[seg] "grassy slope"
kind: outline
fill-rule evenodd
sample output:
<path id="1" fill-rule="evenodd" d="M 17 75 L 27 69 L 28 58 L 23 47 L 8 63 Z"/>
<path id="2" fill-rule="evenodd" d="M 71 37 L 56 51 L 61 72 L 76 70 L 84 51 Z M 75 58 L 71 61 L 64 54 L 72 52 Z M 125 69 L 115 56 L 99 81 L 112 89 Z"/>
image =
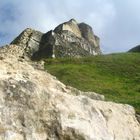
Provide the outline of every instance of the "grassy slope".
<path id="1" fill-rule="evenodd" d="M 140 113 L 140 53 L 122 53 L 118 54 L 113 54 L 100 56 L 96 56 L 87 58 L 74 58 L 72 59 L 68 58 L 62 59 L 46 60 L 45 67 L 50 73 L 54 75 L 61 81 L 67 85 L 69 85 L 77 88 L 84 91 L 94 91 L 101 94 L 105 95 L 106 99 L 109 100 L 117 102 L 130 104 L 134 106 L 135 107 L 137 112 Z"/>

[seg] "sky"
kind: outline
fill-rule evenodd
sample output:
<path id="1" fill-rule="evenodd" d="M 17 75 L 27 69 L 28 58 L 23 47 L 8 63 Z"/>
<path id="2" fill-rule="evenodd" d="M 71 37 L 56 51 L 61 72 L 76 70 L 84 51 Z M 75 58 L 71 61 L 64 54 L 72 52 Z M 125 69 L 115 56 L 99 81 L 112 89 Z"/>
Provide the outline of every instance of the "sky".
<path id="1" fill-rule="evenodd" d="M 100 37 L 100 43 L 101 49 L 104 53 L 108 53 L 123 52 L 127 51 L 131 48 L 136 46 L 136 45 L 140 44 L 140 17 L 139 13 L 140 5 L 140 0 L 0 0 L 0 46 L 8 44 L 26 28 L 32 28 L 44 32 L 44 33 L 55 28 L 59 24 L 69 20 L 73 18 L 77 20 L 77 22 L 84 22 L 88 24 L 92 27 L 95 34 Z"/>

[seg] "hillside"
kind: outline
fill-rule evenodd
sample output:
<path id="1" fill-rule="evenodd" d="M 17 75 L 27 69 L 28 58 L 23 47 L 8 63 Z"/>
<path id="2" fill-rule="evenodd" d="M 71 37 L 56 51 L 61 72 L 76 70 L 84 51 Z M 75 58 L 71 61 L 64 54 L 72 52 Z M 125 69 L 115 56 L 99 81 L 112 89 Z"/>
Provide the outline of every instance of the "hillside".
<path id="1" fill-rule="evenodd" d="M 129 52 L 140 52 L 140 45 L 137 46 L 129 50 Z"/>
<path id="2" fill-rule="evenodd" d="M 73 58 L 50 59 L 45 61 L 45 67 L 49 73 L 53 74 L 54 75 L 61 81 L 67 85 L 69 85 L 84 91 L 94 91 L 101 94 L 105 95 L 106 99 L 109 100 L 117 102 L 122 103 L 130 104 L 136 108 L 137 113 L 140 113 L 140 64 L 140 54 L 138 53 L 122 53 L 118 54 L 112 54 L 108 55 L 96 56 L 85 58 Z"/>

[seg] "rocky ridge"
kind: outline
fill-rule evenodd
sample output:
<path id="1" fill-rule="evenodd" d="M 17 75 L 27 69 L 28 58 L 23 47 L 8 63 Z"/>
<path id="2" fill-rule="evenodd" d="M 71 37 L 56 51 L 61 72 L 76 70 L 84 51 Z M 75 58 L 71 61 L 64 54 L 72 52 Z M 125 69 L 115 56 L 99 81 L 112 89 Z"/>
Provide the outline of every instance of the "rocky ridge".
<path id="1" fill-rule="evenodd" d="M 10 43 L 16 45 L 23 47 L 25 52 L 24 53 L 25 58 L 26 56 L 32 59 L 33 60 L 39 60 L 45 58 L 52 58 L 57 57 L 55 58 L 62 57 L 79 57 L 102 54 L 101 53 L 99 42 L 99 38 L 95 35 L 94 34 L 92 28 L 88 25 L 84 23 L 77 24 L 79 23 L 73 19 L 71 19 L 71 20 L 62 24 L 61 24 L 54 29 L 46 33 L 42 33 L 38 31 L 29 28 L 25 30 L 15 39 Z"/>

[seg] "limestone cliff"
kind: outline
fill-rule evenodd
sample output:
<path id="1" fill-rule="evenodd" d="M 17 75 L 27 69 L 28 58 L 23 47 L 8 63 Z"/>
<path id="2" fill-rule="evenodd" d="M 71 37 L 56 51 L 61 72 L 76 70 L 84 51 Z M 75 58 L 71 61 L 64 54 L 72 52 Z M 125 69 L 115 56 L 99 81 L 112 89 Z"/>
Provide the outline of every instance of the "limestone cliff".
<path id="1" fill-rule="evenodd" d="M 101 53 L 99 48 L 100 48 L 99 44 L 100 40 L 98 36 L 97 38 L 96 34 L 95 36 L 92 29 L 93 28 L 88 25 L 84 23 L 80 23 L 79 26 L 82 36 L 87 40 L 88 40 L 89 44 L 90 43 L 93 47 L 94 45 L 95 53 L 100 54 Z"/>
<path id="2" fill-rule="evenodd" d="M 64 23 L 59 25 L 59 26 L 55 28 L 54 32 L 57 33 L 63 33 L 63 31 L 69 31 L 75 34 L 76 36 L 81 38 L 82 37 L 80 29 L 79 29 L 77 21 L 73 19 L 72 19 L 69 21 Z"/>
<path id="3" fill-rule="evenodd" d="M 128 105 L 118 104 L 112 102 L 108 102 L 104 101 L 104 97 L 96 93 L 88 92 L 83 92 L 78 90 L 71 87 L 66 86 L 60 82 L 54 77 L 39 67 L 36 67 L 34 62 L 27 60 L 22 57 L 24 50 L 21 49 L 21 46 L 13 45 L 1 47 L 0 50 L 0 67 L 1 65 L 0 74 L 0 140 L 140 140 L 140 125 L 137 120 L 135 116 L 134 108 Z"/>
<path id="4" fill-rule="evenodd" d="M 38 31 L 36 31 L 32 29 L 27 29 L 20 34 L 11 44 L 19 45 L 20 46 L 24 47 L 25 52 L 26 56 L 27 56 L 33 59 L 37 59 L 57 57 L 80 57 L 101 54 L 101 52 L 99 42 L 99 38 L 93 33 L 92 28 L 88 25 L 84 23 L 79 24 L 73 19 L 69 21 L 59 25 L 55 29 L 44 34 Z"/>
<path id="5" fill-rule="evenodd" d="M 18 37 L 11 42 L 11 44 L 17 44 L 23 52 L 23 57 L 31 58 L 35 52 L 37 52 L 39 50 L 40 46 L 43 42 L 42 41 L 43 33 L 40 32 L 29 28 L 28 28 L 22 32 Z"/>

